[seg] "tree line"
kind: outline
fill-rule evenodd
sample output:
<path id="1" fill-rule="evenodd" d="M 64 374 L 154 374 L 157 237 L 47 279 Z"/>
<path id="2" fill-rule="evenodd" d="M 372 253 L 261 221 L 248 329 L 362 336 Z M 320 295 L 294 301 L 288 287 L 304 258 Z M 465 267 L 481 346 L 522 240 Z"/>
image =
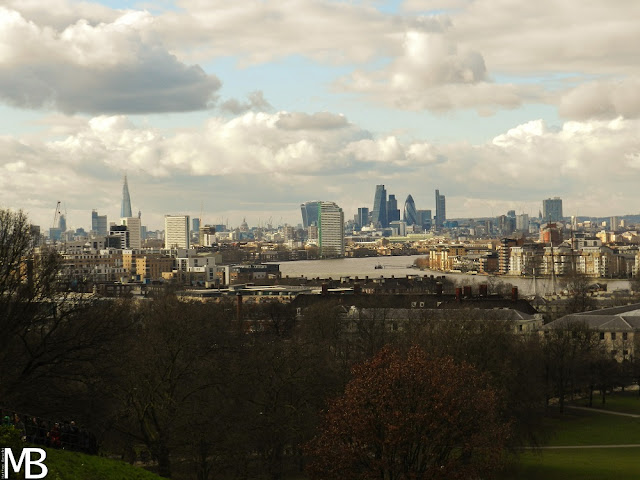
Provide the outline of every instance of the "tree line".
<path id="1" fill-rule="evenodd" d="M 95 433 L 103 451 L 131 460 L 144 459 L 163 477 L 180 479 L 251 478 L 280 479 L 292 474 L 321 478 L 465 478 L 485 475 L 500 467 L 506 452 L 545 441 L 541 419 L 556 400 L 563 409 L 565 396 L 606 390 L 640 378 L 633 362 L 620 366 L 605 353 L 593 333 L 579 324 L 548 335 L 516 335 L 508 322 L 489 321 L 463 310 L 443 321 L 420 313 L 397 329 L 387 309 L 371 309 L 369 314 L 352 319 L 337 300 L 329 298 L 299 311 L 280 303 L 245 305 L 240 319 L 234 302 L 208 303 L 182 301 L 176 291 L 168 290 L 140 302 L 129 298 L 105 299 L 68 294 L 55 251 L 36 249 L 25 214 L 3 210 L 0 216 L 0 402 L 6 408 L 54 418 L 72 418 Z"/>

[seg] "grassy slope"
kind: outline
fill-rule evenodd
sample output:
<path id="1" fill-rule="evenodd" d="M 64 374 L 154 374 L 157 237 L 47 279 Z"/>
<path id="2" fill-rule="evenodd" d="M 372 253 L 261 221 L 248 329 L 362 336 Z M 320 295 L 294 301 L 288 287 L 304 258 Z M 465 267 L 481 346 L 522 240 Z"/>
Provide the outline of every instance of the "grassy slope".
<path id="1" fill-rule="evenodd" d="M 640 448 L 604 448 L 600 449 L 577 449 L 543 450 L 539 453 L 527 452 L 519 457 L 519 465 L 502 478 L 525 480 L 628 480 L 640 478 Z M 549 440 L 548 446 L 636 444 L 640 444 L 640 419 L 605 414 L 597 412 L 580 411 L 568 409 L 565 414 L 548 420 L 548 427 L 555 430 L 555 434 Z M 630 395 L 617 393 L 607 399 L 606 410 L 640 413 L 637 403 L 637 391 Z"/>
<path id="2" fill-rule="evenodd" d="M 141 468 L 135 467 L 123 462 L 96 456 L 92 456 L 74 452 L 52 449 L 48 449 L 45 464 L 50 471 L 46 479 L 57 480 L 157 480 L 161 478 Z"/>

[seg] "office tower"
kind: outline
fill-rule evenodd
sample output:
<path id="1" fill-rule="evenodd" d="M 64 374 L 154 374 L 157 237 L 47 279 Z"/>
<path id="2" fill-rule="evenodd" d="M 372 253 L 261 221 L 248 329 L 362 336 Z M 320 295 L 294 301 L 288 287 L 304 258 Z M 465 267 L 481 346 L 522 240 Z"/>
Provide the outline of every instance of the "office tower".
<path id="1" fill-rule="evenodd" d="M 111 248 L 124 249 L 130 248 L 130 240 L 128 227 L 125 225 L 111 225 L 109 230 L 109 234 L 106 238 L 106 246 Z"/>
<path id="2" fill-rule="evenodd" d="M 360 229 L 365 226 L 369 225 L 369 209 L 366 207 L 359 207 L 358 210 L 356 223 L 358 227 Z"/>
<path id="3" fill-rule="evenodd" d="M 528 232 L 530 223 L 529 216 L 528 214 L 522 214 L 516 216 L 516 230 L 522 232 Z"/>
<path id="4" fill-rule="evenodd" d="M 439 190 L 435 190 L 435 201 L 436 205 L 435 222 L 436 228 L 441 228 L 446 220 L 446 209 L 445 196 L 439 194 Z"/>
<path id="5" fill-rule="evenodd" d="M 387 202 L 387 223 L 389 224 L 393 221 L 400 221 L 400 210 L 398 209 L 397 202 L 395 195 L 389 194 Z"/>
<path id="6" fill-rule="evenodd" d="M 372 220 L 371 218 L 373 224 L 379 224 L 380 227 L 384 228 L 388 226 L 387 211 L 387 194 L 384 185 L 377 185 L 374 198 L 374 203 L 372 213 Z"/>
<path id="7" fill-rule="evenodd" d="M 192 231 L 193 231 L 199 234 L 200 228 L 200 218 L 193 218 L 192 221 Z"/>
<path id="8" fill-rule="evenodd" d="M 424 229 L 429 230 L 432 225 L 432 210 L 416 210 L 416 216 L 417 224 L 421 226 Z"/>
<path id="9" fill-rule="evenodd" d="M 126 218 L 122 218 L 120 223 L 128 228 L 129 234 L 129 241 L 128 248 L 140 250 L 142 247 L 142 242 L 141 219 L 138 217 L 130 217 Z"/>
<path id="10" fill-rule="evenodd" d="M 344 256 L 344 216 L 343 211 L 338 205 L 333 202 L 319 201 L 318 232 L 318 240 L 319 254 L 321 258 L 334 257 L 340 257 Z"/>
<path id="11" fill-rule="evenodd" d="M 557 197 L 544 199 L 543 201 L 542 218 L 543 222 L 558 222 L 563 220 L 562 198 Z"/>
<path id="12" fill-rule="evenodd" d="M 311 225 L 317 225 L 317 221 L 319 212 L 319 206 L 320 202 L 316 201 L 312 201 L 301 204 L 301 209 L 303 224 L 303 228 L 306 229 Z"/>
<path id="13" fill-rule="evenodd" d="M 417 212 L 414 201 L 412 195 L 408 195 L 405 202 L 404 207 L 404 214 L 403 219 L 406 225 L 410 226 L 418 223 Z"/>
<path id="14" fill-rule="evenodd" d="M 514 218 L 516 218 L 516 214 L 515 210 L 509 210 L 507 213 L 507 217 Z"/>
<path id="15" fill-rule="evenodd" d="M 619 224 L 618 217 L 614 216 L 610 218 L 610 230 L 614 231 L 618 228 Z"/>
<path id="16" fill-rule="evenodd" d="M 129 192 L 127 178 L 125 174 L 124 178 L 124 182 L 123 186 L 122 195 L 121 211 L 120 218 L 129 218 L 133 216 L 132 213 L 130 196 Z"/>
<path id="17" fill-rule="evenodd" d="M 165 248 L 177 248 L 188 249 L 190 246 L 190 240 L 189 229 L 190 217 L 187 215 L 165 215 Z"/>
<path id="18" fill-rule="evenodd" d="M 67 227 L 66 218 L 64 214 L 60 214 L 58 222 L 58 227 L 60 230 L 63 233 L 67 231 Z"/>
<path id="19" fill-rule="evenodd" d="M 96 210 L 92 210 L 91 230 L 95 232 L 98 236 L 105 236 L 108 234 L 108 230 L 107 215 L 98 215 L 98 212 Z"/>

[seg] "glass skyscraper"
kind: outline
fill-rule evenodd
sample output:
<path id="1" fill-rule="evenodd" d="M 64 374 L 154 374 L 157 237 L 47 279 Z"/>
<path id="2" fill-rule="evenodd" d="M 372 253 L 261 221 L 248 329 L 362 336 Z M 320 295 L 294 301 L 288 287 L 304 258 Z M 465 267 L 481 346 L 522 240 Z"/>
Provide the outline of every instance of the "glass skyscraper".
<path id="1" fill-rule="evenodd" d="M 127 218 L 132 217 L 132 212 L 131 203 L 126 174 L 124 177 L 124 181 L 122 193 L 121 213 L 120 218 Z"/>
<path id="2" fill-rule="evenodd" d="M 387 208 L 387 194 L 384 185 L 377 185 L 374 198 L 374 203 L 372 213 L 372 221 L 374 224 L 378 223 L 382 228 L 388 227 Z"/>
<path id="3" fill-rule="evenodd" d="M 305 229 L 312 225 L 317 225 L 318 220 L 320 201 L 312 201 L 301 204 L 301 211 L 303 223 L 303 228 Z"/>
<path id="4" fill-rule="evenodd" d="M 414 200 L 413 201 L 412 195 L 408 195 L 404 205 L 404 214 L 403 218 L 405 223 L 408 225 L 414 225 L 418 223 L 417 218 L 417 213 Z"/>
<path id="5" fill-rule="evenodd" d="M 562 199 L 558 197 L 554 197 L 543 200 L 543 208 L 542 212 L 543 216 L 542 218 L 544 222 L 555 222 L 563 220 L 563 214 Z"/>
<path id="6" fill-rule="evenodd" d="M 436 205 L 435 222 L 436 228 L 441 228 L 446 220 L 446 209 L 445 196 L 439 194 L 439 190 L 435 190 L 435 201 Z"/>

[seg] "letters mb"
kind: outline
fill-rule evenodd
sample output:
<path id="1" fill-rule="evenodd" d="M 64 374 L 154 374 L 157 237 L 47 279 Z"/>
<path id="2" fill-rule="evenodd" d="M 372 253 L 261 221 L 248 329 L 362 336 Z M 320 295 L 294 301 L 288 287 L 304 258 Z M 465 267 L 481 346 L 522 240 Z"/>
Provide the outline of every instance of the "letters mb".
<path id="1" fill-rule="evenodd" d="M 2 448 L 2 466 L 1 479 L 9 479 L 9 469 L 16 473 L 20 472 L 24 463 L 25 471 L 25 480 L 32 479 L 40 479 L 45 478 L 48 473 L 48 469 L 43 462 L 46 458 L 46 450 L 38 448 L 23 448 L 17 462 L 13 452 L 10 448 Z M 40 473 L 32 473 L 32 466 L 39 466 Z M 32 453 L 37 454 L 39 458 L 32 460 Z"/>

